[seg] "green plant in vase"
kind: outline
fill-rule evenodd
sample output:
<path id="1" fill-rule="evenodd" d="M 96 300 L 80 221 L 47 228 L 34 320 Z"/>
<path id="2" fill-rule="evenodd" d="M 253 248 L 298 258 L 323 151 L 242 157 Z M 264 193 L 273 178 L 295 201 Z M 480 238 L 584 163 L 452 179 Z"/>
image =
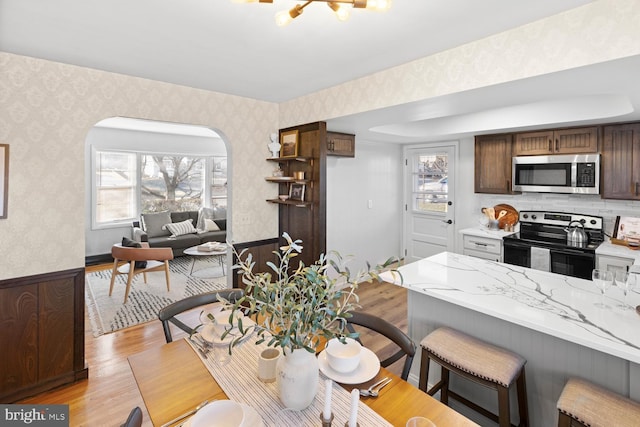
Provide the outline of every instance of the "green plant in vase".
<path id="1" fill-rule="evenodd" d="M 345 260 L 336 252 L 331 252 L 329 256 L 323 255 L 311 265 L 307 266 L 300 261 L 294 269 L 291 262 L 303 251 L 302 242 L 292 238 L 285 232 L 283 236 L 287 243 L 276 253 L 279 263 L 267 262 L 268 267 L 273 271 L 255 273 L 252 256 L 244 251 L 237 255 L 239 261 L 234 267 L 242 277 L 242 281 L 245 285 L 245 295 L 231 306 L 230 321 L 238 310 L 256 321 L 246 328 L 242 323 L 242 318 L 238 318 L 236 326 L 239 332 L 230 343 L 229 352 L 247 334 L 256 332 L 258 345 L 264 343 L 268 346 L 281 348 L 284 356 L 278 363 L 278 380 L 281 400 L 290 409 L 303 409 L 313 401 L 317 389 L 318 363 L 315 354 L 321 344 L 333 338 L 358 337 L 346 330 L 346 324 L 351 312 L 360 306 L 357 291 L 359 283 L 380 280 L 379 274 L 398 262 L 394 257 L 372 268 L 367 262 L 367 268 L 353 275 L 345 265 Z M 292 376 L 311 366 L 308 380 L 299 382 L 292 380 Z M 283 365 L 295 359 L 301 361 L 288 371 Z M 335 270 L 334 277 L 329 277 L 329 266 Z M 301 384 L 299 388 L 286 388 L 293 383 Z M 390 270 L 398 274 L 397 270 Z"/>

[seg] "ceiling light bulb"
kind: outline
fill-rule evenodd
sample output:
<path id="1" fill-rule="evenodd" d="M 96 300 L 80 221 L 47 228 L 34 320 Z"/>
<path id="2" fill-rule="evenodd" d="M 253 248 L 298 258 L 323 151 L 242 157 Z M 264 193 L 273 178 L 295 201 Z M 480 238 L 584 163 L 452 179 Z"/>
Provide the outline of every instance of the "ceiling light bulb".
<path id="1" fill-rule="evenodd" d="M 371 10 L 380 11 L 385 11 L 391 8 L 392 0 L 367 0 L 366 8 Z"/>
<path id="2" fill-rule="evenodd" d="M 337 17 L 340 21 L 346 21 L 348 20 L 350 16 L 350 12 L 346 6 L 339 4 L 335 2 L 327 2 L 328 6 L 334 11 Z"/>
<path id="3" fill-rule="evenodd" d="M 291 9 L 287 11 L 282 11 L 277 13 L 275 17 L 277 26 L 285 26 L 289 24 L 297 17 L 303 12 L 303 7 L 297 5 Z"/>

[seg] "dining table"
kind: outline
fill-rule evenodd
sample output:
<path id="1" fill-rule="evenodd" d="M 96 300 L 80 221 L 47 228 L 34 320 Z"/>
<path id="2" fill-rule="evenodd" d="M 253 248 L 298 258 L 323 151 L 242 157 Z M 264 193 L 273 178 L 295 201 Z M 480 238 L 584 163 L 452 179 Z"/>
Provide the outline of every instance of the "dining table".
<path id="1" fill-rule="evenodd" d="M 193 345 L 185 338 L 147 350 L 129 357 L 128 360 L 136 382 L 154 426 L 159 427 L 164 425 L 178 416 L 192 410 L 205 401 L 212 402 L 229 398 L 219 383 L 205 364 Z M 409 418 L 419 416 L 427 417 L 439 427 L 456 427 L 477 426 L 477 424 L 402 379 L 383 366 L 374 377 L 362 384 L 337 384 L 333 387 L 342 387 L 348 391 L 366 388 L 382 378 L 388 377 L 393 380 L 379 392 L 378 397 L 363 397 L 359 400 L 374 411 L 391 425 L 404 427 Z M 182 419 L 170 425 L 177 426 L 186 420 Z M 321 426 L 319 411 L 318 420 L 315 425 Z M 334 422 L 334 427 L 343 424 Z"/>

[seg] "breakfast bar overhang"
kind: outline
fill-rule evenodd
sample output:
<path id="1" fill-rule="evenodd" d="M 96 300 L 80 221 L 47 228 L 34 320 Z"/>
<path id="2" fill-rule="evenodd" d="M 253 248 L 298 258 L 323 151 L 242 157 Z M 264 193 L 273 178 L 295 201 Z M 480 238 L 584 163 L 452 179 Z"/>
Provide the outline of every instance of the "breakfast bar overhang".
<path id="1" fill-rule="evenodd" d="M 532 427 L 545 427 L 557 425 L 556 402 L 567 379 L 573 376 L 586 379 L 635 400 L 640 400 L 640 316 L 633 310 L 624 310 L 616 306 L 623 301 L 623 292 L 614 286 L 604 296 L 609 309 L 598 308 L 595 304 L 601 300 L 601 294 L 592 281 L 446 252 L 399 267 L 402 278 L 391 272 L 383 273 L 383 280 L 408 288 L 408 308 L 409 334 L 416 343 L 439 326 L 448 326 L 520 354 L 526 358 L 527 392 Z M 453 378 L 452 387 L 487 408 L 496 410 L 496 400 L 490 391 L 477 384 Z M 633 306 L 640 304 L 640 296 L 636 289 L 628 295 L 627 302 Z M 412 382 L 417 383 L 420 357 L 416 357 L 410 376 Z M 431 369 L 429 384 L 436 382 L 439 369 Z M 515 406 L 511 411 L 513 424 L 517 421 Z M 473 419 L 473 415 L 460 408 L 461 412 Z"/>

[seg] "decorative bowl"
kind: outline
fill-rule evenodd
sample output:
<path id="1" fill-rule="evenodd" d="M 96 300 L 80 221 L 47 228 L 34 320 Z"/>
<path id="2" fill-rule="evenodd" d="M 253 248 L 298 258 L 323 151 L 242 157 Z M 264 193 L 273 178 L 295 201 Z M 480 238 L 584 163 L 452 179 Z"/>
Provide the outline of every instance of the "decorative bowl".
<path id="1" fill-rule="evenodd" d="M 279 195 L 278 197 L 280 200 L 285 201 L 289 199 L 289 196 L 287 195 Z"/>
<path id="2" fill-rule="evenodd" d="M 326 349 L 327 361 L 330 367 L 337 372 L 342 373 L 350 372 L 356 369 L 359 365 L 361 353 L 361 344 L 357 341 L 350 338 L 346 338 L 346 344 L 341 343 L 338 338 L 332 338 L 327 344 Z"/>

